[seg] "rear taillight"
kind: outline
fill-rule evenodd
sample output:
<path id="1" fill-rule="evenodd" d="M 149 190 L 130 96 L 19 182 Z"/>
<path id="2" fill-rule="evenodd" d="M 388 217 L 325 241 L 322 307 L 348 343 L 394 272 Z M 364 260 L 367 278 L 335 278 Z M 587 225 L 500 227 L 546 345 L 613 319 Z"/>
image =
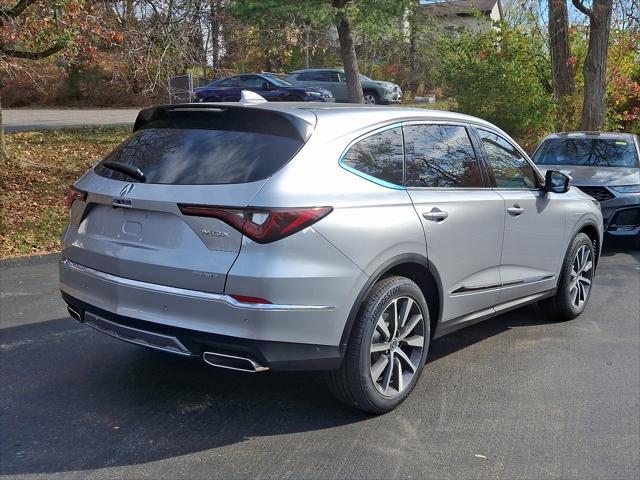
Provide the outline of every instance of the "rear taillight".
<path id="1" fill-rule="evenodd" d="M 228 224 L 257 243 L 270 243 L 294 234 L 315 223 L 327 215 L 332 211 L 333 207 L 294 208 L 290 209 L 232 208 L 199 205 L 179 204 L 179 208 L 184 215 L 216 218 Z"/>
<path id="2" fill-rule="evenodd" d="M 71 186 L 67 192 L 65 198 L 65 203 L 70 210 L 76 200 L 84 201 L 86 199 L 87 193 L 76 188 Z"/>

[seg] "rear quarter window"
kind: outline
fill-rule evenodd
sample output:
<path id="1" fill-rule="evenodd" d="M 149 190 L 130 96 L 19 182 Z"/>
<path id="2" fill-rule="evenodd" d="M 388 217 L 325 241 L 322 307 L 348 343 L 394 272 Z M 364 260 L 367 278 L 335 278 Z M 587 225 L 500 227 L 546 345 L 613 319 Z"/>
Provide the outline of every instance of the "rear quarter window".
<path id="1" fill-rule="evenodd" d="M 374 182 L 388 186 L 401 186 L 403 182 L 403 174 L 404 152 L 402 132 L 401 128 L 397 127 L 368 136 L 352 145 L 342 157 L 341 164 L 349 170 Z"/>

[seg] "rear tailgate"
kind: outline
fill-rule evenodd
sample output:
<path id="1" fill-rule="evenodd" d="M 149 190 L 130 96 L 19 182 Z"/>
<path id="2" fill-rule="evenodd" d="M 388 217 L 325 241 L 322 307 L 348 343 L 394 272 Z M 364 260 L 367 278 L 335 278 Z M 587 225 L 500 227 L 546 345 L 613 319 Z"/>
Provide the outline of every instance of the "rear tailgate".
<path id="1" fill-rule="evenodd" d="M 76 183 L 75 187 L 87 194 L 85 200 L 76 200 L 71 209 L 71 222 L 63 238 L 63 257 L 81 265 L 122 277 L 163 285 L 216 293 L 223 293 L 227 274 L 240 251 L 243 234 L 219 219 L 182 215 L 177 204 L 191 204 L 242 207 L 247 206 L 272 173 L 287 163 L 304 144 L 311 131 L 307 122 L 301 124 L 277 112 L 239 107 L 212 109 L 190 108 L 156 108 L 141 112 L 133 135 Z M 144 182 L 120 169 L 105 168 L 104 161 L 137 169 L 144 173 Z"/>

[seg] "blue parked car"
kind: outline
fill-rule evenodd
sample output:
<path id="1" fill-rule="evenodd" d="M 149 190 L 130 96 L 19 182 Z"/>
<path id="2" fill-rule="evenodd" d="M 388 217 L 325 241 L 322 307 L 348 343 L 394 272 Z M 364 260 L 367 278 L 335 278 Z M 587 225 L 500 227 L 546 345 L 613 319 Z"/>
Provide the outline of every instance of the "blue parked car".
<path id="1" fill-rule="evenodd" d="M 242 90 L 253 91 L 269 101 L 293 101 L 306 102 L 310 101 L 331 102 L 335 101 L 333 94 L 329 91 L 321 88 L 297 86 L 273 74 L 245 74 L 239 76 L 229 77 L 214 81 L 205 87 L 194 89 L 194 102 L 236 102 L 240 100 Z"/>

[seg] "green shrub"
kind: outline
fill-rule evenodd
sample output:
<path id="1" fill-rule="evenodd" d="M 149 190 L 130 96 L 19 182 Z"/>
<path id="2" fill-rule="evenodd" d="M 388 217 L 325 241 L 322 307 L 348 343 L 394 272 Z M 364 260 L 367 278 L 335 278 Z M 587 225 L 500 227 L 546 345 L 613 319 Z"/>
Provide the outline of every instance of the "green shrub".
<path id="1" fill-rule="evenodd" d="M 471 32 L 463 31 L 442 40 L 440 46 L 443 60 L 441 74 L 451 96 L 455 99 L 459 111 L 477 116 L 494 123 L 515 137 L 522 138 L 534 136 L 552 128 L 553 121 L 554 103 L 550 85 L 550 69 L 542 46 L 533 37 L 502 23 L 484 32 Z"/>

